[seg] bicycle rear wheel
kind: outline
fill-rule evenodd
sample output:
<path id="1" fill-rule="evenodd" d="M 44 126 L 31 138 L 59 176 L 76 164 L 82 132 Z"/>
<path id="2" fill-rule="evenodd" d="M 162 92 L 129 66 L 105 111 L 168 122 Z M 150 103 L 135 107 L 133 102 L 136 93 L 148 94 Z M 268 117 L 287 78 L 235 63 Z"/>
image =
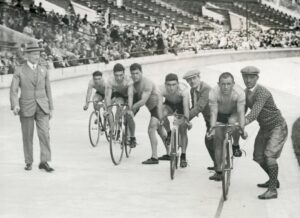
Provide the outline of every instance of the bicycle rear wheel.
<path id="1" fill-rule="evenodd" d="M 98 112 L 94 111 L 90 114 L 89 120 L 89 124 L 88 128 L 89 132 L 89 136 L 90 142 L 93 147 L 96 147 L 98 144 L 100 136 L 100 127 L 101 129 L 99 122 L 99 117 Z"/>
<path id="2" fill-rule="evenodd" d="M 176 144 L 176 132 L 174 131 L 173 130 L 171 134 L 170 151 L 170 176 L 172 180 L 174 179 L 175 175 L 175 170 L 177 167 L 177 161 L 178 163 L 177 159 Z"/>
<path id="3" fill-rule="evenodd" d="M 222 177 L 222 187 L 223 199 L 226 200 L 228 199 L 228 195 L 230 183 L 231 169 L 230 162 L 230 158 L 229 147 L 229 143 L 225 143 L 227 144 L 224 147 L 223 152 Z"/>
<path id="4" fill-rule="evenodd" d="M 113 163 L 116 165 L 120 164 L 121 161 L 123 156 L 124 150 L 124 145 L 122 137 L 122 118 L 119 118 L 119 120 L 113 119 L 115 120 L 112 125 L 115 125 L 114 132 L 110 130 L 113 128 L 108 128 L 110 129 L 109 134 L 110 152 L 111 158 Z M 113 111 L 110 115 L 111 116 L 115 115 L 114 114 Z M 108 123 L 110 125 L 111 125 L 109 121 Z"/>

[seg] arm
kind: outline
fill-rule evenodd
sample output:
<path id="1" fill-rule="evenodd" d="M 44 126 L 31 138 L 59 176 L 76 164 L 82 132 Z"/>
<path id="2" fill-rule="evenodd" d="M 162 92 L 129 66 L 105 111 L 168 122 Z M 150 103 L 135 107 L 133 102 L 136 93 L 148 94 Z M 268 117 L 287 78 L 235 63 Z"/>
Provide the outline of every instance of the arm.
<path id="1" fill-rule="evenodd" d="M 245 124 L 245 104 L 238 104 L 237 106 L 237 110 L 239 119 L 239 123 L 242 130 L 244 130 Z"/>
<path id="2" fill-rule="evenodd" d="M 112 87 L 110 86 L 106 86 L 105 89 L 105 99 L 106 107 L 110 106 L 111 104 L 111 99 L 112 91 Z"/>
<path id="3" fill-rule="evenodd" d="M 209 95 L 210 89 L 208 88 L 206 88 L 201 94 L 197 102 L 194 102 L 193 108 L 190 111 L 190 120 L 196 116 L 201 112 L 202 112 L 208 103 L 209 99 Z M 191 96 L 192 98 L 194 97 L 192 96 Z"/>
<path id="4" fill-rule="evenodd" d="M 189 122 L 189 96 L 188 92 L 186 92 L 183 97 L 183 105 L 184 115 Z"/>
<path id="5" fill-rule="evenodd" d="M 130 85 L 128 88 L 128 109 L 131 110 L 132 110 L 133 100 L 133 85 Z"/>
<path id="6" fill-rule="evenodd" d="M 266 95 L 261 95 L 259 93 L 256 99 L 254 99 L 255 102 L 250 112 L 246 117 L 245 121 L 245 125 L 247 125 L 249 124 L 258 118 L 259 115 L 266 102 L 268 98 L 268 96 Z"/>
<path id="7" fill-rule="evenodd" d="M 151 94 L 151 90 L 149 91 L 148 89 L 146 92 L 145 90 L 142 94 L 141 100 L 140 100 L 137 102 L 132 106 L 132 110 L 134 111 L 145 105 L 145 104 L 148 100 Z"/>
<path id="8" fill-rule="evenodd" d="M 163 117 L 163 97 L 159 92 L 158 97 L 158 112 L 159 120 L 162 121 Z"/>
<path id="9" fill-rule="evenodd" d="M 217 120 L 218 109 L 218 105 L 217 98 L 213 92 L 214 91 L 210 91 L 209 96 L 210 116 L 211 114 L 210 119 L 210 125 L 212 129 L 216 124 Z"/>
<path id="10" fill-rule="evenodd" d="M 15 114 L 16 115 L 20 109 L 18 98 L 18 92 L 20 84 L 20 72 L 17 70 L 16 70 L 13 76 L 13 77 L 10 88 L 10 98 L 11 110 L 13 110 Z"/>
<path id="11" fill-rule="evenodd" d="M 88 108 L 89 101 L 90 99 L 92 94 L 92 90 L 93 88 L 90 83 L 89 83 L 86 95 L 86 104 L 85 102 L 84 110 L 87 110 Z"/>
<path id="12" fill-rule="evenodd" d="M 46 82 L 45 84 L 46 92 L 49 102 L 49 108 L 51 112 L 54 108 L 53 107 L 53 103 L 52 94 L 50 82 L 48 69 L 46 72 Z"/>
<path id="13" fill-rule="evenodd" d="M 135 103 L 132 108 L 134 112 L 135 111 L 137 110 L 141 107 L 145 105 L 151 95 L 153 89 L 152 86 L 148 85 L 143 92 L 140 100 Z"/>

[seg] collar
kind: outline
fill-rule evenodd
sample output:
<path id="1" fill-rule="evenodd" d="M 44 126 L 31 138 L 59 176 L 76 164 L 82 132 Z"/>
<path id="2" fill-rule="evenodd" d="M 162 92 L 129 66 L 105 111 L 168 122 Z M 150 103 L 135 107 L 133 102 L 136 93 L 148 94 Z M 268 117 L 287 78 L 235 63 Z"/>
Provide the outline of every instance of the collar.
<path id="1" fill-rule="evenodd" d="M 248 90 L 248 91 L 253 92 L 254 92 L 257 86 L 257 83 L 253 88 L 249 89 Z"/>
<path id="2" fill-rule="evenodd" d="M 37 64 L 32 64 L 31 62 L 27 61 L 27 65 L 33 70 L 35 70 L 37 66 Z"/>
<path id="3" fill-rule="evenodd" d="M 197 87 L 196 89 L 195 87 L 195 91 L 200 92 L 200 91 L 202 87 L 202 82 L 200 82 L 200 83 Z"/>

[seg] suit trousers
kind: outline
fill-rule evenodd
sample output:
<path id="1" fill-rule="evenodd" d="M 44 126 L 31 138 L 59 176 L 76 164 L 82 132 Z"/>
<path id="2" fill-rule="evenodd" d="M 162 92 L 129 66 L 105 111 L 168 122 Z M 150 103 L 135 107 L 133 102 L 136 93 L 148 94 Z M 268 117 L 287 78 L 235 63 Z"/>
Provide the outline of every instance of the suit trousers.
<path id="1" fill-rule="evenodd" d="M 27 163 L 31 164 L 33 161 L 33 142 L 34 126 L 34 122 L 35 120 L 39 140 L 40 148 L 40 161 L 43 162 L 51 161 L 50 137 L 49 132 L 49 114 L 47 114 L 43 111 L 39 105 L 37 105 L 35 114 L 34 115 L 30 117 L 26 117 L 20 116 L 21 125 L 22 131 L 23 142 L 23 146 L 25 161 L 26 165 Z"/>

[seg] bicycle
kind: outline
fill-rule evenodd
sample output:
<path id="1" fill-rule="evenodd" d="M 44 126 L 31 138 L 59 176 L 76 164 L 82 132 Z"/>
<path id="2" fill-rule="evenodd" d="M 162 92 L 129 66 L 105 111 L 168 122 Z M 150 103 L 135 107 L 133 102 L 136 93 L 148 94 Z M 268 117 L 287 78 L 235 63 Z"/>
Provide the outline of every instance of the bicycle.
<path id="1" fill-rule="evenodd" d="M 234 124 L 215 124 L 217 125 L 213 128 L 225 128 L 225 137 L 223 142 L 222 157 L 221 172 L 222 170 L 222 193 L 224 201 L 225 201 L 229 198 L 227 198 L 229 190 L 231 174 L 231 170 L 233 170 L 233 160 L 234 158 L 232 148 L 232 132 L 234 128 L 239 128 L 240 131 L 243 131 L 240 126 L 240 125 L 236 123 Z M 241 133 L 243 139 L 244 139 L 248 138 L 244 131 L 242 135 Z"/>
<path id="2" fill-rule="evenodd" d="M 173 126 L 171 130 L 171 138 L 169 150 L 170 156 L 170 174 L 171 180 L 173 180 L 175 175 L 175 169 L 178 169 L 178 162 L 180 153 L 179 150 L 181 147 L 181 145 L 179 145 L 180 139 L 178 130 L 180 125 L 181 125 L 187 122 L 187 121 L 183 114 L 178 114 L 175 112 L 172 116 L 174 117 L 173 122 Z"/>
<path id="3" fill-rule="evenodd" d="M 105 106 L 103 102 L 101 101 L 90 101 L 87 103 L 92 103 L 94 104 L 96 109 L 93 110 L 90 115 L 89 120 L 89 127 L 88 125 L 89 136 L 90 142 L 93 147 L 95 147 L 99 144 L 100 135 L 102 135 L 104 131 L 105 133 L 106 139 L 109 140 L 108 137 L 108 133 L 106 130 L 106 120 L 104 116 Z"/>
<path id="4" fill-rule="evenodd" d="M 131 152 L 131 147 L 127 144 L 128 128 L 128 124 L 126 116 L 126 113 L 128 105 L 126 104 L 119 104 L 115 103 L 107 107 L 108 111 L 107 118 L 111 120 L 107 122 L 109 129 L 109 135 L 110 153 L 112 161 L 115 165 L 119 165 L 123 157 L 124 149 L 127 158 L 130 156 Z M 113 129 L 111 125 L 115 125 Z"/>

